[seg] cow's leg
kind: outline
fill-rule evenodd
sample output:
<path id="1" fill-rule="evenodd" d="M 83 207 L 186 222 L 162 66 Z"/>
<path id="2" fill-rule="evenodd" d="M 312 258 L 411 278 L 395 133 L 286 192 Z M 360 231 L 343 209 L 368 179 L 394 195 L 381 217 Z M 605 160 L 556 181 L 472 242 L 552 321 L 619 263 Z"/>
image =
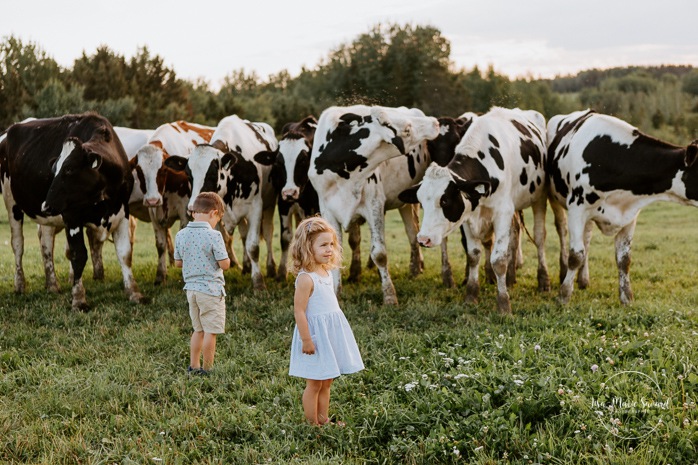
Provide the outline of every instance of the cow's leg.
<path id="1" fill-rule="evenodd" d="M 560 291 L 560 299 L 561 303 L 565 304 L 569 302 L 574 286 L 574 281 L 577 271 L 585 261 L 586 250 L 584 246 L 584 233 L 587 221 L 583 216 L 582 212 L 576 209 L 568 211 L 569 247 L 569 251 L 566 276 L 561 284 Z"/>
<path id="2" fill-rule="evenodd" d="M 289 210 L 282 214 L 280 203 L 279 208 L 280 239 L 281 255 L 277 277 L 277 281 L 285 281 L 287 276 L 287 265 L 290 243 L 292 239 L 292 217 Z"/>
<path id="3" fill-rule="evenodd" d="M 258 291 L 267 289 L 264 280 L 259 264 L 259 244 L 261 228 L 262 214 L 261 201 L 260 205 L 252 209 L 247 219 L 247 232 L 245 242 L 245 246 L 246 254 L 250 261 L 252 284 L 254 290 Z"/>
<path id="4" fill-rule="evenodd" d="M 520 242 L 522 223 L 520 222 L 517 214 L 515 214 L 512 219 L 508 249 L 507 255 L 508 259 L 506 274 L 506 283 L 508 288 L 512 287 L 516 282 L 517 259 L 518 249 L 520 246 Z"/>
<path id="5" fill-rule="evenodd" d="M 361 234 L 359 221 L 350 225 L 348 229 L 348 241 L 351 251 L 350 273 L 348 279 L 349 282 L 358 282 L 361 277 L 361 257 L 360 253 L 361 249 Z"/>
<path id="6" fill-rule="evenodd" d="M 448 238 L 444 237 L 441 244 L 441 273 L 442 281 L 443 285 L 447 288 L 452 288 L 456 286 L 454 280 L 451 266 L 448 254 Z"/>
<path id="7" fill-rule="evenodd" d="M 117 257 L 121 267 L 124 285 L 124 289 L 127 296 L 131 302 L 141 303 L 145 303 L 147 299 L 141 294 L 133 275 L 131 258 L 132 254 L 131 243 L 129 235 L 129 223 L 124 219 L 118 223 L 112 233 Z"/>
<path id="8" fill-rule="evenodd" d="M 17 206 L 11 192 L 11 184 L 8 177 L 0 185 L 7 214 L 11 232 L 11 243 L 15 260 L 14 292 L 18 294 L 24 293 L 26 289 L 26 283 L 23 271 L 22 259 L 24 248 L 23 225 L 24 214 L 21 209 Z"/>
<path id="9" fill-rule="evenodd" d="M 545 250 L 546 232 L 545 220 L 547 208 L 547 199 L 543 195 L 541 199 L 532 205 L 534 224 L 534 240 L 537 251 L 538 268 L 537 270 L 538 292 L 546 292 L 550 291 L 551 285 Z"/>
<path id="10" fill-rule="evenodd" d="M 416 237 L 419 229 L 418 204 L 405 204 L 398 209 L 402 219 L 407 237 L 410 244 L 410 248 L 411 252 L 409 270 L 410 268 L 410 274 L 413 278 L 423 272 L 424 262 L 421 250 Z"/>
<path id="11" fill-rule="evenodd" d="M 273 253 L 273 219 L 275 208 L 268 208 L 262 211 L 261 231 L 267 249 L 266 272 L 266 276 L 270 278 L 276 278 L 276 265 Z M 273 207 L 277 206 L 274 202 Z"/>
<path id="12" fill-rule="evenodd" d="M 511 306 L 508 292 L 506 275 L 510 259 L 510 243 L 512 223 L 514 212 L 503 212 L 495 217 L 493 223 L 495 239 L 490 258 L 493 270 L 497 279 L 497 303 L 499 311 L 503 313 L 511 313 Z"/>
<path id="13" fill-rule="evenodd" d="M 568 255 L 568 245 L 567 238 L 568 232 L 567 217 L 567 213 L 563 206 L 553 199 L 550 199 L 550 204 L 553 212 L 555 225 L 560 244 L 559 265 L 559 282 L 562 283 L 567 273 Z"/>
<path id="14" fill-rule="evenodd" d="M 165 283 L 167 278 L 167 255 L 168 243 L 169 229 L 164 226 L 153 218 L 151 218 L 155 240 L 156 249 L 158 256 L 156 274 L 154 285 L 160 285 Z"/>
<path id="15" fill-rule="evenodd" d="M 590 279 L 589 274 L 589 270 L 588 261 L 589 255 L 588 253 L 593 231 L 593 224 L 590 220 L 586 225 L 584 231 L 584 245 L 585 255 L 577 277 L 577 283 L 579 289 L 585 289 L 588 287 Z"/>
<path id="16" fill-rule="evenodd" d="M 371 257 L 373 261 L 378 269 L 381 279 L 384 305 L 398 305 L 396 292 L 388 269 L 388 261 L 387 250 L 385 244 L 384 204 L 376 202 L 370 209 L 370 218 L 368 220 L 371 233 Z"/>
<path id="17" fill-rule="evenodd" d="M 623 305 L 631 304 L 634 299 L 633 293 L 631 289 L 630 277 L 631 249 L 632 241 L 636 224 L 637 215 L 633 221 L 618 232 L 615 238 L 616 260 L 619 277 L 619 294 L 620 300 Z"/>
<path id="18" fill-rule="evenodd" d="M 40 243 L 45 273 L 45 285 L 47 290 L 51 293 L 58 293 L 60 289 L 57 280 L 54 264 L 54 253 L 55 237 L 58 231 L 56 227 L 48 226 L 38 225 L 38 235 Z"/>
<path id="19" fill-rule="evenodd" d="M 250 258 L 246 248 L 249 225 L 248 219 L 244 218 L 238 223 L 241 237 L 241 241 L 244 246 L 243 258 L 242 267 L 242 274 L 247 274 L 251 273 L 251 267 L 252 269 Z M 232 237 L 234 232 L 234 228 L 229 232 Z"/>
<path id="20" fill-rule="evenodd" d="M 241 269 L 241 266 L 236 256 L 233 245 L 233 232 L 229 232 L 225 225 L 224 225 L 222 221 L 218 223 L 217 228 L 221 233 L 223 240 L 225 244 L 226 250 L 231 261 L 231 268 Z M 180 222 L 180 227 L 183 228 L 183 227 Z"/>
<path id="21" fill-rule="evenodd" d="M 137 226 L 138 226 L 138 222 L 137 218 L 133 215 L 129 215 L 128 222 L 129 220 L 129 234 L 131 245 L 132 255 L 133 253 L 134 248 Z M 131 262 L 133 258 L 134 257 L 131 257 Z"/>
<path id="22" fill-rule="evenodd" d="M 175 262 L 174 257 L 174 241 L 171 232 L 171 228 L 167 227 L 166 230 L 166 234 L 167 254 L 170 266 L 174 266 Z M 132 242 L 132 250 L 133 248 L 133 240 Z"/>
<path id="23" fill-rule="evenodd" d="M 482 243 L 483 248 L 485 253 L 485 279 L 488 284 L 496 284 L 496 276 L 491 263 L 491 254 L 493 246 L 494 240 L 494 232 L 492 231 Z"/>
<path id="24" fill-rule="evenodd" d="M 473 234 L 472 230 L 468 224 L 464 223 L 462 231 L 463 231 L 467 248 L 466 253 L 467 258 L 466 289 L 465 302 L 475 304 L 478 302 L 480 289 L 479 280 L 479 264 L 483 249 L 483 245 L 480 239 Z"/>
<path id="25" fill-rule="evenodd" d="M 337 220 L 331 215 L 326 215 L 328 216 L 323 216 L 328 223 L 332 226 L 335 231 L 337 235 L 338 243 L 342 244 L 343 229 Z M 339 268 L 335 268 L 331 270 L 333 278 L 334 288 L 336 296 L 341 292 L 342 287 L 341 278 L 341 272 Z"/>
<path id="26" fill-rule="evenodd" d="M 86 311 L 90 308 L 86 301 L 85 289 L 82 280 L 82 276 L 87 259 L 87 249 L 84 242 L 83 229 L 81 226 L 75 227 L 66 226 L 66 234 L 67 238 L 66 245 L 66 254 L 71 264 L 71 268 L 72 300 L 71 305 L 74 310 Z"/>
<path id="27" fill-rule="evenodd" d="M 87 228 L 86 233 L 88 240 L 93 268 L 93 280 L 98 281 L 104 281 L 104 269 L 102 253 L 103 245 L 104 244 L 92 229 Z"/>

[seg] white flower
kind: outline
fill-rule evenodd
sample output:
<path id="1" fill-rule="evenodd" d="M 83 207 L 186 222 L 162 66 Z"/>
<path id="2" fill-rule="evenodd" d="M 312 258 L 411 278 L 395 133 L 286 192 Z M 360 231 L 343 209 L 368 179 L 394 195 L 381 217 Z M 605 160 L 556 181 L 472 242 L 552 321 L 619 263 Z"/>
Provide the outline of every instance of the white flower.
<path id="1" fill-rule="evenodd" d="M 414 381 L 404 385 L 404 388 L 406 392 L 408 392 L 415 388 L 418 384 L 416 381 Z"/>
<path id="2" fill-rule="evenodd" d="M 537 351 L 541 350 L 541 346 L 538 344 L 537 343 L 534 347 L 534 350 Z"/>
<path id="3" fill-rule="evenodd" d="M 520 386 L 524 384 L 524 382 L 525 381 L 516 379 L 515 378 L 514 383 Z"/>
<path id="4" fill-rule="evenodd" d="M 596 372 L 598 369 L 599 368 L 598 365 L 594 364 L 591 367 L 592 372 Z"/>
<path id="5" fill-rule="evenodd" d="M 474 449 L 475 452 L 482 450 L 484 447 L 484 446 L 480 446 Z"/>
<path id="6" fill-rule="evenodd" d="M 454 447 L 453 445 L 453 454 L 457 456 L 460 456 L 460 452 L 455 445 Z"/>

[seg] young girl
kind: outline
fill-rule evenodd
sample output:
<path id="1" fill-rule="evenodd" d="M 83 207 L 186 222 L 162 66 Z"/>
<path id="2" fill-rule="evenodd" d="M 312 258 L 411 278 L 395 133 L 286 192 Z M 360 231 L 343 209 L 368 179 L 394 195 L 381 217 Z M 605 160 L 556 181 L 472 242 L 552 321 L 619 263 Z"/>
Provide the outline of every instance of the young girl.
<path id="1" fill-rule="evenodd" d="M 298 226 L 291 247 L 291 272 L 297 275 L 295 287 L 294 303 L 295 327 L 292 341 L 289 374 L 307 379 L 302 399 L 305 418 L 310 424 L 321 425 L 333 423 L 328 415 L 331 383 L 338 375 L 359 372 L 364 366 L 353 333 L 338 303 L 334 290 L 332 275 L 328 271 L 341 266 L 342 250 L 335 231 L 326 220 L 318 217 L 304 219 Z"/>

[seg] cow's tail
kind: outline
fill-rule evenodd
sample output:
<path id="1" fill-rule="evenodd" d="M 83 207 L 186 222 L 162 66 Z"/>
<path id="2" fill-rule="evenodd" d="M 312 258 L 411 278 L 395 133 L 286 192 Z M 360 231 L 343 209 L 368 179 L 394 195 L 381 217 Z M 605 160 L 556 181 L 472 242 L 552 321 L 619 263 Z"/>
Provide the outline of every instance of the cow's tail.
<path id="1" fill-rule="evenodd" d="M 517 224 L 520 230 L 523 229 L 525 232 L 530 241 L 535 244 L 535 240 L 534 239 L 528 230 L 525 225 L 524 219 L 524 215 L 522 210 L 518 210 L 514 217 L 514 221 L 518 223 Z"/>

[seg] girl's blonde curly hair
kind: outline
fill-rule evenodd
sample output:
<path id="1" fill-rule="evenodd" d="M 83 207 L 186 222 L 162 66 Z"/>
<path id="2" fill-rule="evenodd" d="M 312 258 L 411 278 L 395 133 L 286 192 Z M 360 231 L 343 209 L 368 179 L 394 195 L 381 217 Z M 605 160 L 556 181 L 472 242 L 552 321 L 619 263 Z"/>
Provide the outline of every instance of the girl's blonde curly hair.
<path id="1" fill-rule="evenodd" d="M 312 246 L 312 242 L 318 234 L 328 232 L 332 235 L 334 253 L 328 264 L 326 265 L 326 269 L 340 268 L 342 260 L 342 247 L 338 240 L 337 234 L 334 228 L 324 219 L 318 216 L 314 216 L 305 219 L 299 223 L 294 234 L 290 248 L 290 252 L 291 258 L 289 266 L 289 271 L 296 276 L 302 270 L 313 271 L 317 265 L 313 257 Z"/>

